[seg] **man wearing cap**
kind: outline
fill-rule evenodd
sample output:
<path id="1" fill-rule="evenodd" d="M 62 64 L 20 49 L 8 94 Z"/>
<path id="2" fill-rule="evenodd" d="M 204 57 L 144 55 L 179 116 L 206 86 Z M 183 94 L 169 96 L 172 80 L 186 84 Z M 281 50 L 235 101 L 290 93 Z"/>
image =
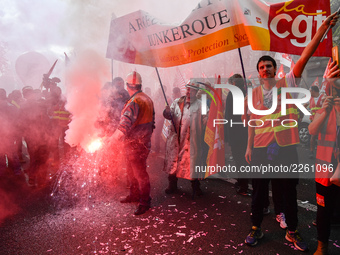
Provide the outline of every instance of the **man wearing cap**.
<path id="1" fill-rule="evenodd" d="M 137 209 L 134 213 L 136 215 L 144 214 L 150 207 L 150 203 L 151 199 L 150 194 L 150 185 L 149 176 L 146 170 L 146 160 L 150 151 L 151 145 L 151 138 L 154 127 L 154 107 L 151 98 L 142 92 L 142 80 L 140 74 L 134 71 L 129 74 L 126 79 L 127 90 L 130 96 L 122 111 L 120 121 L 117 129 L 112 136 L 110 142 L 112 146 L 118 141 L 122 140 L 124 137 L 124 145 L 126 153 L 127 165 L 127 172 L 130 184 L 130 194 L 120 201 L 123 203 L 139 202 L 139 205 Z"/>

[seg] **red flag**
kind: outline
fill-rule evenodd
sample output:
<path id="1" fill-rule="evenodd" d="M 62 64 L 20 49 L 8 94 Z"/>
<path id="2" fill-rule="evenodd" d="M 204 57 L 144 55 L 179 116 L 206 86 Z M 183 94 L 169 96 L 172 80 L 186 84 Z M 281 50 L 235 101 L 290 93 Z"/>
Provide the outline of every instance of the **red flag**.
<path id="1" fill-rule="evenodd" d="M 203 71 L 202 73 L 202 77 L 204 80 L 205 82 L 207 78 L 207 77 L 205 73 Z"/>
<path id="2" fill-rule="evenodd" d="M 214 119 L 223 119 L 223 105 L 217 101 L 217 104 L 211 104 L 211 108 L 210 108 L 208 120 L 205 133 L 204 141 L 208 144 L 209 148 L 207 159 L 206 164 L 207 162 L 207 169 L 210 170 L 205 173 L 205 178 L 211 175 L 216 173 L 213 168 L 217 169 L 217 166 L 223 167 L 225 165 L 224 134 L 224 129 L 223 125 L 214 125 Z M 216 89 L 216 90 L 220 97 L 222 96 L 222 89 Z M 218 76 L 217 84 L 221 84 L 221 78 L 222 77 Z"/>
<path id="3" fill-rule="evenodd" d="M 280 60 L 281 64 L 282 64 L 288 67 L 291 67 L 292 60 L 289 54 L 287 54 L 283 53 L 282 55 L 281 62 Z"/>
<path id="4" fill-rule="evenodd" d="M 331 14 L 330 5 L 330 1 L 326 0 L 322 1 L 318 0 L 295 0 L 293 1 L 284 1 L 270 5 L 269 17 L 267 21 L 269 25 L 269 35 L 270 39 L 263 41 L 270 41 L 270 51 L 287 53 L 289 54 L 300 55 L 307 44 L 315 34 L 320 23 L 311 21 L 311 19 L 318 18 L 322 20 Z M 331 56 L 332 40 L 332 30 L 330 30 L 327 36 L 327 39 L 320 43 L 313 56 Z M 250 39 L 255 41 L 260 39 L 263 34 L 259 33 Z M 257 3 L 261 1 L 253 1 Z"/>
<path id="5" fill-rule="evenodd" d="M 255 82 L 254 77 L 251 81 L 252 85 L 252 87 L 254 87 L 256 83 Z"/>
<path id="6" fill-rule="evenodd" d="M 317 76 L 315 80 L 311 85 L 311 86 L 315 86 L 319 87 L 320 83 L 319 85 L 319 79 Z"/>
<path id="7" fill-rule="evenodd" d="M 281 65 L 276 75 L 277 80 L 278 79 L 281 79 L 285 77 L 284 67 L 281 63 Z"/>

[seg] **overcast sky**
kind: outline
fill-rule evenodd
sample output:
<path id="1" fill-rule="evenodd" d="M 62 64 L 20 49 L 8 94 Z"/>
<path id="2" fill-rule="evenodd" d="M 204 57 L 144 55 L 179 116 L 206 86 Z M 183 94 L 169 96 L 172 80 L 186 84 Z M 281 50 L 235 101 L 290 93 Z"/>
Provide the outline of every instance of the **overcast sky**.
<path id="1" fill-rule="evenodd" d="M 47 51 L 62 55 L 64 51 L 73 47 L 88 43 L 101 45 L 103 41 L 107 41 L 108 32 L 112 12 L 117 16 L 121 16 L 137 10 L 142 9 L 159 18 L 167 22 L 179 22 L 188 16 L 191 10 L 196 6 L 199 1 L 195 0 L 97 0 L 24 0 L 1 0 L 3 8 L 0 11 L 0 29 L 2 36 L 1 40 L 9 43 L 10 49 L 17 53 L 35 50 L 42 52 Z"/>

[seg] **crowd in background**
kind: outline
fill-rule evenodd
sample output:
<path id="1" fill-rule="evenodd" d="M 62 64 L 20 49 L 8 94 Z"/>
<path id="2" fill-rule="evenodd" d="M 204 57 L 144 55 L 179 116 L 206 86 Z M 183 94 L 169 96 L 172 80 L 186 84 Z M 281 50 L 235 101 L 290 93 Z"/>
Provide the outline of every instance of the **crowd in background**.
<path id="1" fill-rule="evenodd" d="M 61 154 L 60 147 L 60 142 L 66 154 L 69 146 L 63 142 L 70 118 L 70 114 L 65 108 L 66 103 L 62 96 L 62 90 L 57 85 L 59 78 L 50 79 L 46 78 L 43 83 L 41 89 L 34 89 L 30 86 L 26 86 L 21 90 L 14 90 L 7 96 L 5 89 L 1 89 L 1 104 L 0 109 L 1 127 L 0 134 L 3 140 L 1 144 L 0 153 L 1 158 L 0 173 L 1 177 L 7 174 L 13 175 L 19 180 L 25 182 L 30 186 L 36 186 L 45 185 L 47 178 L 46 165 L 51 154 L 53 161 L 51 164 L 56 170 L 59 166 Z M 23 165 L 29 160 L 28 167 L 23 171 Z"/>

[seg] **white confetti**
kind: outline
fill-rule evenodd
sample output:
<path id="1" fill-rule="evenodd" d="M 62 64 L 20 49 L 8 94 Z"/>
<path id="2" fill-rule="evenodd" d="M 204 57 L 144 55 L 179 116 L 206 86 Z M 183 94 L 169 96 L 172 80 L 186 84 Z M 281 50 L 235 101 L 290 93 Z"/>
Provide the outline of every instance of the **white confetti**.
<path id="1" fill-rule="evenodd" d="M 186 236 L 186 234 L 185 233 L 177 232 L 176 235 L 179 236 Z"/>

